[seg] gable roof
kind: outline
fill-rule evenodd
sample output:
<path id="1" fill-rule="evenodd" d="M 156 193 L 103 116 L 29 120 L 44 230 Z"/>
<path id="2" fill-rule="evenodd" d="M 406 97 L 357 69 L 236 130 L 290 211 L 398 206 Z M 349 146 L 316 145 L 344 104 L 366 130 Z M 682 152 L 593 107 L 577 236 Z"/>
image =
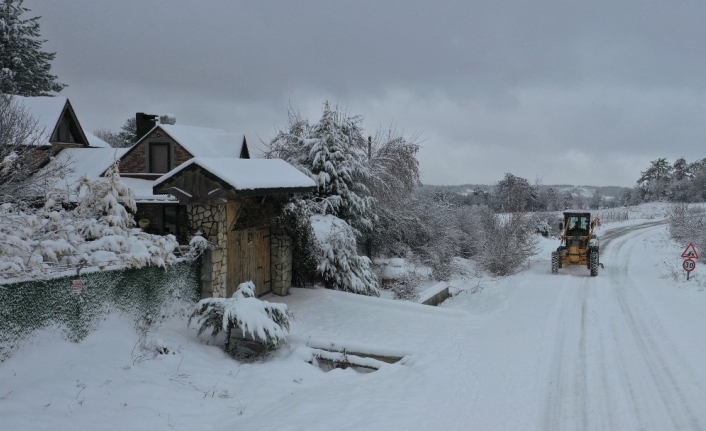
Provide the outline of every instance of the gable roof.
<path id="1" fill-rule="evenodd" d="M 57 166 L 67 166 L 68 170 L 57 186 L 70 187 L 77 185 L 80 178 L 85 175 L 91 180 L 97 180 L 112 164 L 116 158 L 118 159 L 128 150 L 124 148 L 65 148 L 58 153 L 48 164 L 39 171 L 40 173 L 50 171 Z"/>
<path id="2" fill-rule="evenodd" d="M 249 195 L 314 191 L 317 184 L 310 178 L 282 159 L 251 159 L 229 158 L 201 158 L 197 157 L 186 162 L 155 181 L 154 186 L 154 193 L 168 193 L 168 189 L 182 174 L 200 168 L 238 195 Z"/>
<path id="3" fill-rule="evenodd" d="M 33 144 L 40 146 L 47 146 L 51 145 L 51 140 L 58 128 L 59 123 L 64 115 L 69 115 L 71 119 L 75 124 L 78 134 L 77 138 L 91 146 L 95 146 L 89 140 L 82 128 L 68 99 L 63 97 L 57 97 L 41 96 L 35 97 L 11 96 L 13 102 L 24 108 L 29 115 L 36 121 L 37 129 L 42 132 L 40 138 Z"/>
<path id="4" fill-rule="evenodd" d="M 215 157 L 240 158 L 245 154 L 245 158 L 249 158 L 249 154 L 245 137 L 243 134 L 231 133 L 218 129 L 181 125 L 175 125 L 159 124 L 142 137 L 132 148 L 136 147 L 140 143 L 149 137 L 155 130 L 160 129 L 195 157 Z"/>
<path id="5" fill-rule="evenodd" d="M 84 133 L 88 140 L 90 147 L 97 148 L 112 148 L 108 143 L 99 138 L 93 134 L 89 132 L 84 131 Z"/>

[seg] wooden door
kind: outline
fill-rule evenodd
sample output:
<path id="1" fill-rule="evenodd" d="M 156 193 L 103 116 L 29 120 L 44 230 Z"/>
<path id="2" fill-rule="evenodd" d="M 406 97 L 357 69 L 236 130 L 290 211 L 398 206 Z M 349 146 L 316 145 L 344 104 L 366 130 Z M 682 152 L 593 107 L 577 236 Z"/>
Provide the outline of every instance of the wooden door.
<path id="1" fill-rule="evenodd" d="M 230 297 L 240 283 L 251 280 L 255 285 L 255 292 L 258 297 L 271 291 L 270 260 L 270 227 L 262 227 L 233 231 L 229 237 L 228 270 L 229 275 L 227 296 Z"/>

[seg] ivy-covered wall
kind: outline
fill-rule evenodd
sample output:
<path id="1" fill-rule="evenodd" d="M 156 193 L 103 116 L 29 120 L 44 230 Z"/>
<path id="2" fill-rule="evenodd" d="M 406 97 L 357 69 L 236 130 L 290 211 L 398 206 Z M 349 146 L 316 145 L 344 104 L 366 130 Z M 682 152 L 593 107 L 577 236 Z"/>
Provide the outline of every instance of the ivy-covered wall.
<path id="1" fill-rule="evenodd" d="M 139 318 L 155 314 L 175 299 L 194 303 L 200 299 L 201 288 L 199 262 L 188 262 L 184 261 L 166 268 L 151 267 L 94 272 L 46 280 L 29 281 L 0 286 L 0 362 L 8 358 L 19 345 L 36 330 L 53 326 L 61 327 L 68 340 L 79 341 L 94 329 L 103 316 L 111 312 L 124 312 Z M 79 293 L 74 293 L 72 286 L 74 280 L 81 280 L 84 286 Z"/>

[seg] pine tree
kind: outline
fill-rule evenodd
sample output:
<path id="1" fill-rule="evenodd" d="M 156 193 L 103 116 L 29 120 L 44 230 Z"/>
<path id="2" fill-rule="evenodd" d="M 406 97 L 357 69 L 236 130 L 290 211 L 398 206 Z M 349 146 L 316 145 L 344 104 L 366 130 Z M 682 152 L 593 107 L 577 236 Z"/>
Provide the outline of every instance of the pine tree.
<path id="1" fill-rule="evenodd" d="M 42 51 L 42 45 L 46 40 L 40 39 L 40 32 L 39 17 L 22 19 L 21 15 L 30 10 L 22 6 L 23 0 L 0 0 L 0 56 L 0 93 L 27 96 L 46 96 L 53 92 L 59 93 L 66 85 L 57 81 L 57 76 L 50 74 L 51 63 L 57 54 Z"/>
<path id="2" fill-rule="evenodd" d="M 333 108 L 325 101 L 321 120 L 316 124 L 311 125 L 291 112 L 289 131 L 280 131 L 270 144 L 270 149 L 265 156 L 284 159 L 312 178 L 318 186 L 313 198 L 321 205 L 321 213 L 333 215 L 344 220 L 359 233 L 369 233 L 376 218 L 373 206 L 374 200 L 366 184 L 370 177 L 366 144 L 361 128 L 362 119 L 358 116 L 349 116 L 338 108 Z"/>

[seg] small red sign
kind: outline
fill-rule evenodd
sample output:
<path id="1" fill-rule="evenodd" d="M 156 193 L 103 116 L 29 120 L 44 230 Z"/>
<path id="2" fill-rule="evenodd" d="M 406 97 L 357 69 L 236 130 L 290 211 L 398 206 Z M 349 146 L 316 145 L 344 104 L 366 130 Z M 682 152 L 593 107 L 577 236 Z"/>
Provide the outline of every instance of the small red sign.
<path id="1" fill-rule="evenodd" d="M 699 259 L 699 256 L 697 252 L 693 243 L 688 243 L 690 244 L 686 247 L 681 256 L 682 258 L 691 259 Z"/>
<path id="2" fill-rule="evenodd" d="M 84 286 L 84 284 L 83 280 L 78 279 L 72 281 L 72 293 L 78 294 L 81 293 Z"/>
<path id="3" fill-rule="evenodd" d="M 696 262 L 693 260 L 689 258 L 689 259 L 684 260 L 683 265 L 684 270 L 688 272 L 690 272 L 694 270 L 696 266 Z"/>

